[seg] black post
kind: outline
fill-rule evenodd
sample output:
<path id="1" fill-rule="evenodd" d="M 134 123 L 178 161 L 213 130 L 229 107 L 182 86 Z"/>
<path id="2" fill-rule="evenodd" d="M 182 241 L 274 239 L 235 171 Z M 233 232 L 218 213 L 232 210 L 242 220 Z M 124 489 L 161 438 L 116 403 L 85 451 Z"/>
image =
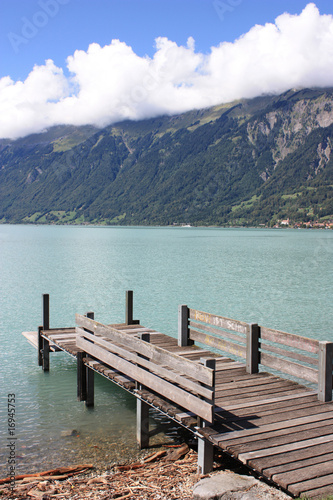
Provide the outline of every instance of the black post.
<path id="1" fill-rule="evenodd" d="M 50 329 L 50 325 L 49 304 L 49 294 L 43 294 L 43 328 L 42 328 L 44 332 Z M 49 341 L 43 337 L 42 342 L 43 347 L 42 348 L 42 367 L 43 371 L 49 371 L 49 360 L 50 348 Z"/>
<path id="2" fill-rule="evenodd" d="M 86 364 L 85 368 L 86 376 L 86 406 L 89 407 L 93 407 L 94 405 L 94 370 L 89 367 Z M 86 317 L 91 319 L 94 320 L 94 312 L 86 312 Z"/>

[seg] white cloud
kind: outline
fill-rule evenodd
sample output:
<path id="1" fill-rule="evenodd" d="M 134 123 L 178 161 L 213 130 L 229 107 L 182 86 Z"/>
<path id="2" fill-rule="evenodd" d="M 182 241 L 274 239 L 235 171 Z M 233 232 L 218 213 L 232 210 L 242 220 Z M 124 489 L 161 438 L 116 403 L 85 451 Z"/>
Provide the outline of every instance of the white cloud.
<path id="1" fill-rule="evenodd" d="M 35 66 L 25 81 L 14 82 L 8 77 L 0 78 L 0 137 L 14 138 L 36 132 L 57 124 L 91 124 L 102 126 L 124 119 L 138 119 L 165 114 L 172 114 L 222 103 L 245 97 L 249 98 L 265 93 L 279 93 L 293 87 L 324 86 L 333 86 L 333 15 L 320 15 L 316 5 L 310 2 L 300 15 L 283 14 L 276 19 L 274 24 L 256 25 L 247 33 L 232 43 L 222 43 L 205 55 L 196 52 L 193 38 L 189 38 L 186 47 L 180 46 L 164 37 L 157 38 L 154 57 L 139 57 L 126 43 L 116 40 L 103 47 L 95 43 L 91 44 L 87 51 L 77 51 L 66 60 L 71 77 L 65 77 L 62 70 L 49 60 L 42 66 Z"/>

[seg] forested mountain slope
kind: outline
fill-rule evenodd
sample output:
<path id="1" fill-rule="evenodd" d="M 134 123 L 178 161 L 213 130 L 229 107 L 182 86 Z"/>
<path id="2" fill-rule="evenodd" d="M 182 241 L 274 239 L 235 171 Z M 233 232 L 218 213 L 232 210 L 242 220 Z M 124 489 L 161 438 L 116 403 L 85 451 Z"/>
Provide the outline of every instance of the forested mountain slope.
<path id="1" fill-rule="evenodd" d="M 302 221 L 333 218 L 333 89 L 290 90 L 281 96 L 265 96 L 174 116 L 166 116 L 135 122 L 126 121 L 106 128 L 59 126 L 45 132 L 13 141 L 0 140 L 0 222 L 100 222 L 114 224 L 162 224 L 185 223 L 209 225 L 242 224 L 274 224 L 276 220 L 288 218 L 294 221 Z"/>

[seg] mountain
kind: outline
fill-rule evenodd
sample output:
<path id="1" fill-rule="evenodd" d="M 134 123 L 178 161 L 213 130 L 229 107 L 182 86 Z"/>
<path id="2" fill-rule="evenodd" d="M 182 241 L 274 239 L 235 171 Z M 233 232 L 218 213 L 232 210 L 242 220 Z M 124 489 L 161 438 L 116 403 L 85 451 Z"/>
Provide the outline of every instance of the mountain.
<path id="1" fill-rule="evenodd" d="M 163 224 L 185 223 L 207 225 L 242 225 L 275 224 L 277 220 L 286 219 L 300 221 L 333 219 L 333 89 L 318 89 L 291 90 L 279 96 L 268 95 L 173 116 L 165 116 L 139 121 L 126 121 L 101 129 L 90 127 L 58 126 L 42 133 L 15 140 L 0 140 L 0 222 L 79 223 L 85 222 L 111 224 Z"/>

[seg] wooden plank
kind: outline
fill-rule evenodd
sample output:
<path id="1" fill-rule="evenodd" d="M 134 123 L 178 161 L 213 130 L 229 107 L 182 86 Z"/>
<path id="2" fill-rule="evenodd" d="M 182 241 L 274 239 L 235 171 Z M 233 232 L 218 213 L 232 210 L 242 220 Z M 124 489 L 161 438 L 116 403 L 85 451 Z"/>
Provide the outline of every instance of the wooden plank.
<path id="1" fill-rule="evenodd" d="M 264 377 L 255 379 L 251 376 L 248 377 L 248 379 L 236 380 L 232 382 L 224 383 L 220 381 L 214 385 L 217 392 L 219 389 L 233 389 L 244 388 L 245 391 L 247 387 L 251 389 L 255 383 L 256 387 L 263 385 L 270 384 L 273 382 L 280 382 L 281 380 L 280 378 L 273 375 Z"/>
<path id="2" fill-rule="evenodd" d="M 236 331 L 240 333 L 247 334 L 248 328 L 248 324 L 244 322 L 235 320 L 228 318 L 203 312 L 202 311 L 190 309 L 190 319 L 193 320 L 199 321 L 230 330 Z"/>
<path id="3" fill-rule="evenodd" d="M 112 353 L 108 352 L 104 349 L 78 336 L 77 343 L 80 348 L 92 356 L 117 369 L 123 373 L 167 398 L 183 407 L 192 411 L 209 422 L 213 422 L 213 406 L 205 401 L 183 390 L 147 371 L 127 361 Z"/>
<path id="4" fill-rule="evenodd" d="M 314 415 L 320 411 L 325 412 L 324 409 L 312 408 L 290 409 L 286 408 L 286 410 L 281 412 L 276 410 L 272 412 L 252 412 L 239 416 L 233 412 L 228 414 L 220 419 L 220 415 L 216 413 L 216 421 L 219 421 L 222 427 L 220 432 L 226 432 L 233 428 L 236 430 L 260 428 L 262 426 L 272 424 L 291 419 L 297 418 L 301 418 L 305 416 Z"/>
<path id="5" fill-rule="evenodd" d="M 307 459 L 298 460 L 294 460 L 291 462 L 276 466 L 265 469 L 264 474 L 266 478 L 274 480 L 274 475 L 284 473 L 291 471 L 297 471 L 298 469 L 302 469 L 310 465 L 322 464 L 328 461 L 333 460 L 333 452 L 322 454 L 318 456 L 312 456 Z"/>
<path id="6" fill-rule="evenodd" d="M 317 383 L 318 381 L 318 370 L 310 367 L 307 367 L 289 360 L 285 360 L 281 358 L 277 358 L 271 355 L 265 353 L 261 353 L 261 365 L 263 365 L 283 372 L 294 377 L 304 379 L 310 382 Z"/>
<path id="7" fill-rule="evenodd" d="M 256 415 L 261 418 L 262 415 L 275 415 L 283 412 L 294 411 L 297 416 L 299 411 L 317 412 L 319 408 L 322 413 L 327 409 L 330 410 L 329 406 L 319 403 L 316 394 L 303 398 L 300 400 L 293 400 L 271 403 L 261 406 L 254 406 L 250 408 L 245 408 L 235 409 L 232 414 L 232 418 L 246 418 L 249 414 Z M 228 419 L 230 412 L 221 411 L 219 414 L 225 419 Z"/>
<path id="8" fill-rule="evenodd" d="M 316 422 L 323 422 L 330 419 L 333 419 L 333 410 L 325 413 L 319 413 L 299 418 L 284 420 L 271 424 L 264 425 L 260 425 L 260 427 L 254 428 L 238 431 L 234 431 L 230 433 L 213 436 L 218 443 L 225 441 L 229 442 L 234 441 L 238 443 L 241 443 L 240 439 L 247 439 L 255 436 L 255 439 L 262 439 L 262 435 L 269 433 L 272 431 L 284 430 L 287 429 L 287 432 L 293 432 L 292 428 L 302 425 L 310 423 L 312 424 Z"/>
<path id="9" fill-rule="evenodd" d="M 246 357 L 246 350 L 245 346 L 240 345 L 215 337 L 209 335 L 192 329 L 190 329 L 190 333 L 189 337 L 193 340 L 209 346 L 215 348 L 228 352 L 236 356 L 244 358 Z"/>
<path id="10" fill-rule="evenodd" d="M 292 388 L 286 388 L 274 389 L 270 390 L 268 389 L 264 389 L 260 392 L 258 394 L 254 393 L 244 394 L 239 394 L 223 396 L 223 394 L 216 395 L 216 400 L 220 406 L 229 405 L 231 403 L 237 403 L 241 401 L 245 403 L 251 402 L 255 403 L 262 398 L 277 397 L 282 397 L 291 395 L 299 393 L 300 388 L 296 386 Z"/>
<path id="11" fill-rule="evenodd" d="M 212 400 L 214 397 L 214 390 L 209 389 L 183 376 L 168 369 L 163 368 L 161 365 L 157 365 L 144 358 L 112 343 L 104 338 L 95 336 L 86 332 L 82 329 L 78 327 L 77 331 L 79 336 L 78 338 L 83 337 L 96 345 L 102 346 L 108 350 L 121 356 L 125 359 L 144 367 L 161 377 L 163 377 L 167 380 L 172 381 L 183 387 L 188 391 L 191 391 L 204 397 Z"/>
<path id="12" fill-rule="evenodd" d="M 134 349 L 139 353 L 148 357 L 153 361 L 157 363 L 164 364 L 168 360 L 168 367 L 182 370 L 184 374 L 188 375 L 209 386 L 213 386 L 214 375 L 214 371 L 209 368 L 171 353 L 166 350 L 121 333 L 116 330 L 95 321 L 76 314 L 76 321 L 78 325 L 100 334 Z"/>
<path id="13" fill-rule="evenodd" d="M 250 396 L 254 393 L 257 397 L 264 393 L 281 392 L 282 390 L 286 390 L 286 388 L 300 388 L 297 384 L 290 381 L 282 380 L 278 382 L 273 382 L 265 384 L 254 384 L 251 386 L 240 387 L 236 388 L 224 389 L 223 385 L 215 387 L 215 396 L 221 398 L 229 396 L 244 395 L 244 397 Z"/>
<path id="14" fill-rule="evenodd" d="M 264 327 L 261 326 L 261 340 L 266 340 L 302 350 L 316 354 L 318 353 L 319 349 L 318 341 L 314 339 L 307 338 L 293 334 L 288 333 Z"/>
<path id="15" fill-rule="evenodd" d="M 246 464 L 252 459 L 267 456 L 288 452 L 294 450 L 298 450 L 319 444 L 330 442 L 333 438 L 333 434 L 327 434 L 329 435 L 322 436 L 312 439 L 305 440 L 298 442 L 294 443 L 290 443 L 286 445 L 271 447 L 246 453 L 239 454 L 237 458 L 241 461 Z"/>
<path id="16" fill-rule="evenodd" d="M 277 474 L 273 476 L 272 480 L 287 490 L 291 484 L 294 488 L 296 488 L 298 484 L 304 481 L 308 481 L 315 478 L 324 476 L 329 474 L 333 474 L 333 460 L 329 460 L 323 463 L 309 465 L 300 469 L 290 471 Z M 303 491 L 303 489 L 298 489 L 299 493 Z M 326 482 L 325 484 L 331 484 Z"/>
<path id="17" fill-rule="evenodd" d="M 306 363 L 318 366 L 318 357 L 312 357 L 293 351 L 274 346 L 264 343 L 260 342 L 261 352 L 265 352 L 266 351 L 281 355 L 282 356 L 297 360 Z"/>
<path id="18" fill-rule="evenodd" d="M 298 495 L 302 493 L 306 493 L 311 490 L 325 486 L 330 486 L 330 491 L 332 494 L 333 487 L 332 489 L 333 479 L 333 474 L 330 474 L 323 477 L 321 477 L 307 481 L 300 482 L 289 486 L 288 489 L 293 495 Z"/>
<path id="19" fill-rule="evenodd" d="M 223 330 L 209 326 L 205 324 L 199 323 L 194 321 L 190 321 L 189 325 L 191 329 L 200 330 L 204 332 L 212 333 L 221 337 L 228 339 L 234 340 L 241 343 L 245 345 L 246 343 L 246 338 L 243 334 L 243 336 Z"/>
<path id="20" fill-rule="evenodd" d="M 329 499 L 333 492 L 332 484 L 331 484 L 321 487 L 313 489 L 310 491 L 306 491 L 303 495 L 303 492 L 300 497 L 304 499 L 305 500 L 309 500 L 312 498 L 319 500 L 327 499 L 325 498 L 328 497 L 328 500 Z"/>
<path id="21" fill-rule="evenodd" d="M 234 440 L 232 439 L 228 441 L 219 441 L 219 446 L 220 446 L 227 450 L 237 454 L 261 449 L 267 447 L 275 446 L 297 442 L 306 439 L 314 438 L 331 433 L 333 428 L 333 418 L 320 422 L 316 422 L 315 426 L 311 423 L 306 424 L 291 428 L 288 433 L 286 428 L 278 430 Z"/>
<path id="22" fill-rule="evenodd" d="M 332 440 L 325 443 L 309 446 L 308 447 L 291 451 L 279 453 L 275 455 L 249 460 L 248 465 L 254 468 L 258 471 L 266 474 L 266 470 L 277 467 L 295 463 L 298 461 L 301 462 L 305 460 L 310 460 L 316 456 L 319 460 L 324 455 L 328 453 L 333 453 L 333 442 Z M 270 477 L 268 473 L 266 477 Z"/>
<path id="23" fill-rule="evenodd" d="M 230 411 L 243 408 L 251 408 L 251 406 L 258 406 L 265 405 L 276 402 L 286 401 L 292 399 L 298 398 L 302 398 L 307 396 L 316 394 L 316 393 L 312 391 L 307 391 L 309 392 L 302 392 L 286 396 L 284 396 L 276 398 L 269 398 L 259 401 L 258 401 L 254 404 L 253 402 L 233 404 L 224 405 L 222 409 L 220 410 Z"/>

